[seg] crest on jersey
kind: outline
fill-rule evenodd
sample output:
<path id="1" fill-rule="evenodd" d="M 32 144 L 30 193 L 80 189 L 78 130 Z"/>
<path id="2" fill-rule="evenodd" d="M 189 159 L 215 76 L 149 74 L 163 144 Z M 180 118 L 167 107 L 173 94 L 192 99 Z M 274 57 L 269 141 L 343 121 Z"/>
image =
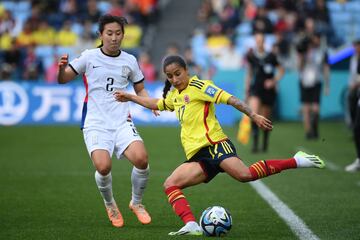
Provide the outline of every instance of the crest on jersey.
<path id="1" fill-rule="evenodd" d="M 211 86 L 208 86 L 205 91 L 206 94 L 212 97 L 214 97 L 216 93 L 218 90 L 215 88 Z"/>
<path id="2" fill-rule="evenodd" d="M 122 69 L 121 76 L 126 79 L 129 79 L 131 71 L 130 67 L 126 66 L 122 66 Z"/>
<path id="3" fill-rule="evenodd" d="M 185 95 L 184 97 L 184 101 L 187 105 L 190 101 L 190 97 L 187 95 Z"/>

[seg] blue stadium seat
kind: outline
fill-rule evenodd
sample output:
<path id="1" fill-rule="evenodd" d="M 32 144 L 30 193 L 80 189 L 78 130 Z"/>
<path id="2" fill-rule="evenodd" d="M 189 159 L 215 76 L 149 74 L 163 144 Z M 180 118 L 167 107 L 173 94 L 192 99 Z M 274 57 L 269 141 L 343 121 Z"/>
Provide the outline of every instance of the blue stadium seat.
<path id="1" fill-rule="evenodd" d="M 251 35 L 252 33 L 252 27 L 251 22 L 242 22 L 241 25 L 240 23 L 236 29 L 237 36 L 238 35 L 246 35 L 244 36 Z"/>
<path id="2" fill-rule="evenodd" d="M 54 58 L 53 56 L 50 56 L 42 58 L 42 62 L 44 67 L 44 69 L 48 69 L 54 62 Z"/>
<path id="3" fill-rule="evenodd" d="M 350 23 L 352 20 L 352 14 L 350 12 L 346 11 L 342 11 L 340 12 L 331 12 L 330 14 L 331 20 L 333 24 L 342 23 Z"/>
<path id="4" fill-rule="evenodd" d="M 356 0 L 357 1 L 349 1 L 344 4 L 345 9 L 346 11 L 357 12 L 357 14 L 360 10 L 360 1 Z"/>
<path id="5" fill-rule="evenodd" d="M 36 56 L 44 58 L 45 57 L 53 56 L 53 55 L 55 51 L 53 46 L 47 45 L 40 45 L 35 48 L 35 52 Z"/>
<path id="6" fill-rule="evenodd" d="M 97 6 L 100 12 L 103 14 L 107 13 L 110 9 L 111 8 L 111 4 L 109 2 L 105 1 L 101 1 L 97 3 Z"/>
<path id="7" fill-rule="evenodd" d="M 254 0 L 254 2 L 258 7 L 262 7 L 265 6 L 266 0 Z"/>
<path id="8" fill-rule="evenodd" d="M 342 11 L 344 8 L 344 4 L 342 4 L 336 1 L 327 1 L 327 3 L 326 3 L 329 10 L 329 12 L 335 12 Z"/>
<path id="9" fill-rule="evenodd" d="M 273 24 L 275 25 L 278 21 L 279 17 L 278 13 L 275 11 L 269 11 L 268 13 L 268 17 L 272 23 Z"/>
<path id="10" fill-rule="evenodd" d="M 30 14 L 31 9 L 31 5 L 30 1 L 19 1 L 16 5 L 16 13 L 21 12 L 29 12 Z"/>
<path id="11" fill-rule="evenodd" d="M 55 53 L 58 57 L 59 56 L 66 54 L 69 54 L 69 60 L 71 60 L 76 57 L 78 57 L 74 55 L 75 53 L 74 54 L 74 49 L 72 47 L 68 47 L 58 46 L 55 49 Z"/>
<path id="12" fill-rule="evenodd" d="M 29 17 L 31 13 L 32 12 L 26 11 L 21 11 L 17 12 L 17 10 L 15 15 L 14 13 L 14 16 L 17 22 L 20 22 L 21 24 L 25 23 L 25 22 Z"/>
<path id="13" fill-rule="evenodd" d="M 12 12 L 14 12 L 16 9 L 16 3 L 13 1 L 2 1 L 0 2 L 3 7 L 4 5 L 4 8 Z"/>
<path id="14" fill-rule="evenodd" d="M 79 36 L 81 35 L 84 29 L 84 26 L 80 23 L 76 22 L 74 23 L 73 23 L 71 27 L 71 31 L 72 31 L 78 35 Z"/>
<path id="15" fill-rule="evenodd" d="M 236 39 L 236 48 L 238 52 L 242 55 L 245 55 L 249 49 L 249 48 L 253 48 L 255 45 L 254 39 L 252 35 L 242 35 L 244 36 L 238 35 L 238 37 Z"/>

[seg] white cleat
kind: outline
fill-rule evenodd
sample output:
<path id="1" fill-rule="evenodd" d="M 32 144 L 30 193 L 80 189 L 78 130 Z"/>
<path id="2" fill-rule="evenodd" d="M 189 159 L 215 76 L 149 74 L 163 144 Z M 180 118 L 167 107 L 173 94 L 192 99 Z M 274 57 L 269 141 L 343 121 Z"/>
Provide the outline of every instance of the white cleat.
<path id="1" fill-rule="evenodd" d="M 349 165 L 348 164 L 345 168 L 345 171 L 350 172 L 355 172 L 360 171 L 360 160 L 358 157 L 354 162 Z"/>
<path id="2" fill-rule="evenodd" d="M 325 165 L 324 161 L 320 159 L 321 158 L 315 155 L 311 155 L 301 151 L 298 151 L 294 156 L 295 159 L 297 164 L 297 167 L 301 168 L 310 167 L 319 168 L 321 169 L 325 167 Z"/>
<path id="3" fill-rule="evenodd" d="M 173 235 L 171 236 L 180 235 L 188 235 L 199 236 L 203 235 L 203 232 L 199 225 L 195 222 L 188 222 L 187 224 L 178 231 L 176 232 L 171 232 L 167 235 Z"/>

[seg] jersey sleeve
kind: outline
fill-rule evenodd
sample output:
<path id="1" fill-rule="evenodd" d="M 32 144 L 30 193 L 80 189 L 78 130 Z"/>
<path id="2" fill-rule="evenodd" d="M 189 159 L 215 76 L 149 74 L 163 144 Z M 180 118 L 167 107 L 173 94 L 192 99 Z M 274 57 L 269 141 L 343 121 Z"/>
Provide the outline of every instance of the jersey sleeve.
<path id="1" fill-rule="evenodd" d="M 144 76 L 135 57 L 132 56 L 131 67 L 131 73 L 130 78 L 129 80 L 134 83 L 140 82 L 140 81 L 144 79 Z"/>
<path id="2" fill-rule="evenodd" d="M 86 69 L 87 59 L 90 59 L 86 56 L 88 55 L 88 50 L 86 50 L 82 52 L 80 56 L 72 60 L 69 64 L 70 67 L 74 70 L 76 74 L 81 74 L 85 73 Z"/>
<path id="3" fill-rule="evenodd" d="M 174 106 L 172 100 L 172 92 L 169 92 L 166 97 L 165 99 L 159 99 L 159 101 L 157 103 L 158 109 L 161 111 L 174 111 Z"/>
<path id="4" fill-rule="evenodd" d="M 207 81 L 193 80 L 190 84 L 190 86 L 195 85 L 193 89 L 194 89 L 196 97 L 201 100 L 209 102 L 213 102 L 217 104 L 226 104 L 229 99 L 232 95 L 228 93 L 222 89 L 218 87 L 211 81 Z M 197 82 L 200 82 L 205 83 L 202 86 Z M 201 86 L 201 88 L 200 88 L 196 86 Z"/>

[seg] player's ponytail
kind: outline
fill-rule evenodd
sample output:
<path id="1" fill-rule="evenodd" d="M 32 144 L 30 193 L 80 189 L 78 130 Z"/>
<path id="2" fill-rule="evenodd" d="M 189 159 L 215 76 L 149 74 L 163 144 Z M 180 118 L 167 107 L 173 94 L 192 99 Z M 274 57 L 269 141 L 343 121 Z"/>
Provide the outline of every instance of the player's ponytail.
<path id="1" fill-rule="evenodd" d="M 166 80 L 165 83 L 165 85 L 163 89 L 163 95 L 162 95 L 165 100 L 167 94 L 171 87 L 171 84 L 169 80 Z"/>

